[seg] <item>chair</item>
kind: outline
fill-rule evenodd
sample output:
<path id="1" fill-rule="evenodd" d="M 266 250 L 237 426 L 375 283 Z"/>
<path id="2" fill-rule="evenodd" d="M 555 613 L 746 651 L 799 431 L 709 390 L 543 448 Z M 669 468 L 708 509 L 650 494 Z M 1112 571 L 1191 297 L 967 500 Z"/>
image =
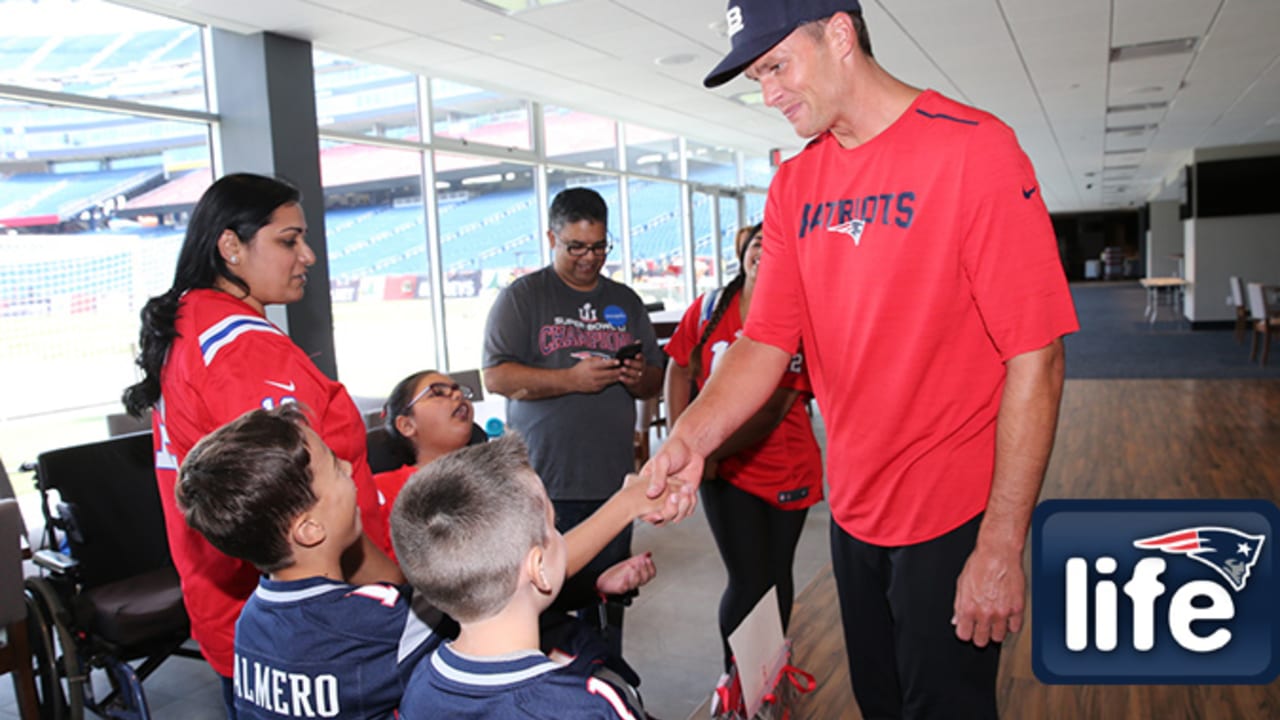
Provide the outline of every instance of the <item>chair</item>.
<path id="1" fill-rule="evenodd" d="M 1243 344 L 1245 331 L 1249 325 L 1250 316 L 1245 295 L 1244 282 L 1240 276 L 1229 276 L 1229 283 L 1231 296 L 1236 312 L 1236 318 L 1234 334 L 1237 344 Z"/>
<path id="2" fill-rule="evenodd" d="M 0 500 L 7 499 L 15 499 L 16 496 L 14 491 L 2 458 L 0 458 Z M 27 547 L 30 548 L 30 536 L 20 511 L 18 517 L 19 527 L 23 538 L 27 539 Z"/>
<path id="3" fill-rule="evenodd" d="M 22 537 L 25 533 L 20 510 L 14 499 L 0 499 L 0 626 L 5 632 L 4 640 L 0 644 L 0 674 L 11 672 L 21 720 L 37 720 L 40 716 L 35 684 L 32 657 L 28 641 L 27 606 L 23 586 Z"/>
<path id="4" fill-rule="evenodd" d="M 109 437 L 114 437 L 141 432 L 151 432 L 151 416 L 148 411 L 141 419 L 125 413 L 113 413 L 107 415 L 106 420 Z"/>
<path id="5" fill-rule="evenodd" d="M 1103 277 L 1108 280 L 1123 277 L 1124 257 L 1125 252 L 1124 248 L 1117 246 L 1105 247 L 1100 257 L 1103 267 Z"/>
<path id="6" fill-rule="evenodd" d="M 170 655 L 200 658 L 198 651 L 182 647 L 190 633 L 178 576 L 171 561 L 154 470 L 154 456 L 150 433 L 140 433 L 41 453 L 37 461 L 37 479 L 51 548 L 66 546 L 69 555 L 52 549 L 37 551 L 34 562 L 47 574 L 25 580 L 29 605 L 32 609 L 32 650 L 36 659 L 43 710 L 52 717 L 81 718 L 86 708 L 98 715 L 145 720 L 151 717 L 141 683 Z M 99 701 L 96 696 L 93 672 L 104 671 L 111 690 Z M 56 490 L 61 500 L 51 509 L 51 492 Z"/>
<path id="7" fill-rule="evenodd" d="M 1254 361 L 1257 356 L 1260 335 L 1262 339 L 1262 350 L 1260 364 L 1266 367 L 1269 357 L 1269 350 L 1272 338 L 1280 331 L 1280 308 L 1273 307 L 1268 301 L 1267 293 L 1269 288 L 1259 283 L 1249 283 L 1247 287 L 1247 294 L 1252 325 L 1250 362 Z"/>

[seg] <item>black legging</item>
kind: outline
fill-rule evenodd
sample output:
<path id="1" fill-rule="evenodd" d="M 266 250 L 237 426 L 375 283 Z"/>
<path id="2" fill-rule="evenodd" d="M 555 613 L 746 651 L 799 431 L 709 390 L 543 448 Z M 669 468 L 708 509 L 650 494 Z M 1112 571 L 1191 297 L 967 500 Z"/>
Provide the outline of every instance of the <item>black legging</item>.
<path id="1" fill-rule="evenodd" d="M 795 552 L 807 515 L 808 509 L 790 510 L 780 509 L 718 478 L 704 481 L 701 485 L 700 492 L 708 522 L 728 575 L 728 584 L 722 596 L 719 611 L 719 622 L 723 645 L 726 672 L 729 668 L 731 653 L 727 638 L 772 586 L 777 586 L 778 601 L 784 633 L 789 624 L 794 594 L 792 568 Z"/>

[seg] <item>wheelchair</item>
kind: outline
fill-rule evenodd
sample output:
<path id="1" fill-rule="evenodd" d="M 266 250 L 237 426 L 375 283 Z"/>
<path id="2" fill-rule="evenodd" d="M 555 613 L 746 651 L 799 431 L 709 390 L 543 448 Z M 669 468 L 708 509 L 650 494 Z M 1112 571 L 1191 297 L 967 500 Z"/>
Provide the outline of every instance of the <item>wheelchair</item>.
<path id="1" fill-rule="evenodd" d="M 190 632 L 178 575 L 171 561 L 154 470 L 154 457 L 150 433 L 134 433 L 109 440 L 40 453 L 35 468 L 46 526 L 44 548 L 36 551 L 33 560 L 42 573 L 25 581 L 31 643 L 42 720 L 82 720 L 86 709 L 100 717 L 127 720 L 149 720 L 150 713 L 141 683 L 171 655 L 201 658 L 197 649 L 184 647 Z M 94 686 L 108 690 L 100 699 Z"/>

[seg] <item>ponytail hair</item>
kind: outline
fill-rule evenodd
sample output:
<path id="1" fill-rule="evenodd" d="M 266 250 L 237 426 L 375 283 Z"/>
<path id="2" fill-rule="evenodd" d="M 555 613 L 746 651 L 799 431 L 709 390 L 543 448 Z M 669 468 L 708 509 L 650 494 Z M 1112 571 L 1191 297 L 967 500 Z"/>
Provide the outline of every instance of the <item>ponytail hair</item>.
<path id="1" fill-rule="evenodd" d="M 260 229 L 268 223 L 276 209 L 286 204 L 301 202 L 301 193 L 286 181 L 250 174 L 242 173 L 224 176 L 209 187 L 196 204 L 189 221 L 177 262 L 172 286 L 168 291 L 149 300 L 142 309 L 138 356 L 134 360 L 143 373 L 142 381 L 125 389 L 121 400 L 129 414 L 139 417 L 160 400 L 160 375 L 166 356 L 177 334 L 175 327 L 181 297 L 189 290 L 215 287 L 220 277 L 249 293 L 248 284 L 228 267 L 218 248 L 218 241 L 225 230 L 231 230 L 245 243 L 249 243 Z"/>
<path id="2" fill-rule="evenodd" d="M 694 386 L 691 395 L 696 395 L 697 379 L 701 376 L 702 362 L 702 349 L 721 321 L 733 298 L 741 292 L 745 284 L 746 272 L 744 259 L 746 250 L 752 238 L 762 230 L 762 224 L 756 224 L 739 230 L 735 238 L 735 243 L 739 265 L 738 273 L 720 292 L 714 309 L 697 343 L 693 348 L 689 365 Z"/>

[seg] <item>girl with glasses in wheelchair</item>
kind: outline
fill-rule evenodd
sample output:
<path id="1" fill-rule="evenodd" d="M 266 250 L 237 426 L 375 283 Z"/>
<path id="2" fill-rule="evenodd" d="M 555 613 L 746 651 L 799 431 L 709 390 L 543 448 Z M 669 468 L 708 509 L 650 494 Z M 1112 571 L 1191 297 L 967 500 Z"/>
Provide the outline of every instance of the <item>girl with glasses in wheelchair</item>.
<path id="1" fill-rule="evenodd" d="M 472 390 L 457 383 L 447 375 L 431 369 L 408 375 L 393 388 L 384 407 L 384 427 L 405 463 L 400 468 L 375 474 L 374 478 L 388 518 L 400 490 L 415 471 L 444 455 L 486 438 L 473 423 Z M 661 505 L 644 497 L 644 492 L 630 482 L 619 491 L 594 515 L 565 535 L 570 557 L 568 574 L 572 575 L 594 556 L 615 536 L 633 521 Z M 656 572 L 648 554 L 632 557 L 615 565 L 600 575 L 594 588 L 558 603 L 557 607 L 577 607 L 598 601 L 598 595 L 622 595 L 648 582 Z"/>

